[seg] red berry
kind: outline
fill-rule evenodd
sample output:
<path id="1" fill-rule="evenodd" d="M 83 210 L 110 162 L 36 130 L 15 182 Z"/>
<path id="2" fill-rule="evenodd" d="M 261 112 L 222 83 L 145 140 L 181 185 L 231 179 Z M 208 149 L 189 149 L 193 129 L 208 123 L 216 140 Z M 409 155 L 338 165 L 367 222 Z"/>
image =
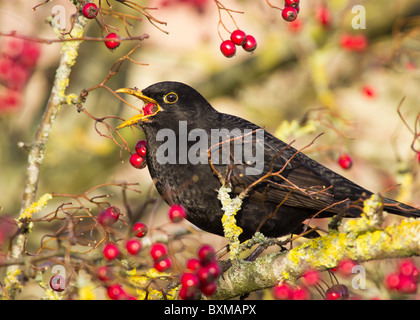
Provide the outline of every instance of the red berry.
<path id="1" fill-rule="evenodd" d="M 141 169 L 143 165 L 144 159 L 144 158 L 136 153 L 133 153 L 130 157 L 129 161 L 134 168 Z"/>
<path id="2" fill-rule="evenodd" d="M 146 140 L 141 140 L 137 142 L 135 148 L 136 152 L 139 156 L 144 157 L 146 156 L 147 142 Z"/>
<path id="3" fill-rule="evenodd" d="M 417 279 L 419 272 L 413 260 L 408 259 L 403 261 L 402 261 L 399 266 L 399 272 L 403 275 L 408 277 L 412 277 L 417 280 Z"/>
<path id="4" fill-rule="evenodd" d="M 347 300 L 349 297 L 349 292 L 348 287 L 342 284 L 336 284 L 332 286 L 326 291 L 326 300 Z"/>
<path id="5" fill-rule="evenodd" d="M 285 0 L 285 6 L 292 7 L 294 7 L 299 6 L 300 0 Z"/>
<path id="6" fill-rule="evenodd" d="M 193 287 L 187 287 L 181 286 L 181 288 L 179 292 L 179 298 L 182 300 L 193 300 L 199 297 L 198 293 L 199 293 L 197 288 Z"/>
<path id="7" fill-rule="evenodd" d="M 282 16 L 285 21 L 291 22 L 297 19 L 298 14 L 297 10 L 293 7 L 284 7 L 284 8 L 282 11 Z"/>
<path id="8" fill-rule="evenodd" d="M 213 247 L 209 245 L 203 245 L 199 248 L 198 252 L 198 256 L 202 265 L 205 265 L 209 263 L 210 262 L 215 261 L 216 257 L 216 255 L 215 251 Z"/>
<path id="9" fill-rule="evenodd" d="M 152 257 L 155 261 L 161 259 L 163 259 L 168 253 L 168 249 L 166 245 L 162 243 L 155 243 L 151 246 L 150 253 Z"/>
<path id="10" fill-rule="evenodd" d="M 345 154 L 343 154 L 339 157 L 338 161 L 339 165 L 344 169 L 350 169 L 352 165 L 352 159 L 349 155 Z"/>
<path id="11" fill-rule="evenodd" d="M 338 265 L 338 272 L 343 276 L 348 276 L 352 274 L 352 268 L 358 264 L 354 261 L 350 259 L 345 258 L 340 261 Z"/>
<path id="12" fill-rule="evenodd" d="M 372 86 L 366 85 L 362 88 L 363 93 L 369 98 L 374 98 L 376 94 L 375 90 Z"/>
<path id="13" fill-rule="evenodd" d="M 143 105 L 142 111 L 143 109 L 143 114 L 146 115 L 150 115 L 154 113 L 154 111 L 153 113 L 154 108 L 156 105 L 152 103 L 147 103 L 144 107 Z"/>
<path id="14" fill-rule="evenodd" d="M 89 19 L 92 19 L 96 17 L 98 13 L 98 7 L 93 3 L 87 3 L 83 6 L 82 11 L 84 16 Z"/>
<path id="15" fill-rule="evenodd" d="M 110 285 L 107 289 L 107 294 L 110 299 L 115 300 L 120 300 L 124 299 L 128 296 L 126 292 L 124 290 L 121 285 L 117 284 L 112 284 L 114 285 Z"/>
<path id="16" fill-rule="evenodd" d="M 120 255 L 120 251 L 117 245 L 116 245 L 112 243 L 107 243 L 109 244 L 106 244 L 103 250 L 103 254 L 106 259 L 110 261 L 111 260 L 113 260 L 119 257 Z"/>
<path id="17" fill-rule="evenodd" d="M 118 35 L 115 33 L 109 33 L 105 38 L 105 44 L 109 49 L 113 49 L 117 48 L 120 44 L 120 40 Z"/>
<path id="18" fill-rule="evenodd" d="M 192 258 L 187 261 L 187 268 L 192 271 L 196 271 L 201 267 L 201 263 L 198 259 Z"/>
<path id="19" fill-rule="evenodd" d="M 293 289 L 292 288 L 290 285 L 286 284 L 282 284 L 278 285 L 275 285 L 272 289 L 272 293 L 274 298 L 278 300 L 287 300 L 291 298 Z"/>
<path id="20" fill-rule="evenodd" d="M 108 281 L 112 278 L 112 274 L 110 268 L 107 266 L 101 266 L 96 270 L 96 274 L 99 280 L 104 281 L 104 282 Z"/>
<path id="21" fill-rule="evenodd" d="M 169 217 L 171 221 L 177 223 L 185 219 L 187 214 L 185 209 L 180 205 L 172 205 L 170 208 L 169 213 Z"/>
<path id="22" fill-rule="evenodd" d="M 60 275 L 55 275 L 51 277 L 50 282 L 50 286 L 52 290 L 59 292 L 61 292 L 65 290 L 65 278 Z"/>
<path id="23" fill-rule="evenodd" d="M 399 274 L 395 273 L 390 273 L 385 279 L 385 284 L 388 289 L 393 290 L 397 289 L 399 285 L 400 281 L 400 279 Z"/>
<path id="24" fill-rule="evenodd" d="M 417 288 L 417 283 L 410 277 L 405 276 L 401 274 L 399 276 L 399 281 L 397 289 L 399 292 L 408 294 L 416 292 Z"/>
<path id="25" fill-rule="evenodd" d="M 207 268 L 210 275 L 213 280 L 217 279 L 220 275 L 222 270 L 217 262 L 211 262 L 205 267 Z"/>
<path id="26" fill-rule="evenodd" d="M 257 45 L 256 39 L 251 35 L 247 35 L 244 44 L 242 46 L 245 51 L 250 52 L 254 51 L 256 49 Z"/>
<path id="27" fill-rule="evenodd" d="M 362 34 L 358 35 L 351 35 L 346 34 L 342 35 L 340 40 L 341 46 L 345 49 L 352 51 L 364 51 L 367 47 L 368 43 L 367 38 L 363 35 Z"/>
<path id="28" fill-rule="evenodd" d="M 220 49 L 222 53 L 225 57 L 229 58 L 234 56 L 236 52 L 236 48 L 234 43 L 230 40 L 226 40 L 222 42 L 220 46 Z"/>
<path id="29" fill-rule="evenodd" d="M 118 220 L 120 213 L 120 211 L 118 207 L 112 206 L 101 212 L 98 216 L 98 222 L 102 225 L 106 225 L 108 226 L 113 224 Z"/>
<path id="30" fill-rule="evenodd" d="M 309 291 L 305 288 L 303 287 L 297 287 L 292 291 L 291 298 L 293 300 L 309 300 L 311 296 Z"/>
<path id="31" fill-rule="evenodd" d="M 203 294 L 207 296 L 212 296 L 216 290 L 217 288 L 217 286 L 215 282 L 213 282 L 200 286 L 200 289 Z"/>
<path id="32" fill-rule="evenodd" d="M 233 31 L 230 38 L 232 42 L 236 45 L 241 46 L 245 43 L 246 37 L 246 33 L 241 30 L 237 30 Z"/>
<path id="33" fill-rule="evenodd" d="M 327 7 L 323 6 L 322 6 L 320 7 L 319 7 L 316 14 L 318 22 L 323 26 L 328 28 L 331 22 L 331 16 L 330 12 Z"/>
<path id="34" fill-rule="evenodd" d="M 154 265 L 154 267 L 157 271 L 162 272 L 166 270 L 172 266 L 172 262 L 170 258 L 168 257 L 165 258 L 155 262 Z"/>
<path id="35" fill-rule="evenodd" d="M 321 279 L 321 277 L 319 271 L 310 269 L 312 270 L 307 270 L 303 275 L 303 279 L 304 283 L 308 286 L 315 286 Z"/>
<path id="36" fill-rule="evenodd" d="M 186 273 L 183 273 L 180 279 L 182 285 L 187 288 L 194 287 L 198 287 L 200 283 L 198 278 L 197 275 L 194 274 L 189 272 L 184 272 Z"/>
<path id="37" fill-rule="evenodd" d="M 142 247 L 141 243 L 139 240 L 135 239 L 131 239 L 126 242 L 126 248 L 127 252 L 128 252 L 132 255 L 137 255 L 140 251 Z"/>
<path id="38" fill-rule="evenodd" d="M 135 236 L 140 238 L 144 237 L 147 233 L 148 229 L 146 225 L 140 222 L 138 222 L 134 224 L 133 229 Z"/>

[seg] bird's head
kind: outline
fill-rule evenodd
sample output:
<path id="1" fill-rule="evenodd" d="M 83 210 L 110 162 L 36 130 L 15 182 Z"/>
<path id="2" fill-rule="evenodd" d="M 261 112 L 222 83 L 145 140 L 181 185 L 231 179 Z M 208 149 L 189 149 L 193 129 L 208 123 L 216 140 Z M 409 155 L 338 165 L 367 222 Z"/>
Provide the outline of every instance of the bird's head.
<path id="1" fill-rule="evenodd" d="M 123 122 L 118 128 L 119 129 L 142 122 L 152 121 L 159 113 L 159 116 L 166 115 L 166 117 L 177 118 L 181 115 L 185 118 L 192 118 L 197 116 L 203 111 L 214 111 L 214 110 L 201 94 L 194 89 L 187 85 L 179 82 L 166 81 L 154 84 L 142 90 L 135 88 L 122 88 L 115 91 L 119 93 L 126 93 L 134 96 L 145 102 L 146 104 L 143 108 L 143 114 L 138 114 Z"/>

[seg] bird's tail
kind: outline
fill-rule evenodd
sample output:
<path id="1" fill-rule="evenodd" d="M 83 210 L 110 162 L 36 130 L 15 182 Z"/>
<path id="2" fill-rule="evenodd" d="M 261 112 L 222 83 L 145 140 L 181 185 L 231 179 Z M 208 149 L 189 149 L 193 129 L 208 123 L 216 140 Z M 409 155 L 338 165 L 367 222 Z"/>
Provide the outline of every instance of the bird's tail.
<path id="1" fill-rule="evenodd" d="M 420 216 L 420 209 L 415 208 L 392 199 L 386 198 L 383 201 L 384 206 L 384 210 L 390 213 L 395 214 L 406 217 L 410 217 L 419 218 Z"/>

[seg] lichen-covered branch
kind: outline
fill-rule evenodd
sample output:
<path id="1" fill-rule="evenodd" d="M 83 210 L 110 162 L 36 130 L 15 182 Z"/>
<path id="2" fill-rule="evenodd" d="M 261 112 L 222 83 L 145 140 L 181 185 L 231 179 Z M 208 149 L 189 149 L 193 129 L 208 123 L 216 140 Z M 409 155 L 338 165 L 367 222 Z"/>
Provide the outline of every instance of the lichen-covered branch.
<path id="1" fill-rule="evenodd" d="M 382 218 L 377 218 L 383 215 L 381 197 L 374 195 L 364 203 L 364 212 L 361 218 L 347 221 L 342 226 L 341 231 L 331 231 L 326 235 L 309 241 L 289 251 L 269 254 L 261 257 L 252 262 L 237 259 L 218 281 L 218 288 L 212 299 L 227 299 L 242 295 L 257 290 L 271 287 L 281 281 L 295 282 L 307 269 L 324 270 L 335 267 L 344 257 L 360 262 L 379 259 L 398 257 L 407 257 L 420 254 L 420 220 L 412 218 L 404 219 L 397 224 L 385 227 L 382 226 Z"/>
<path id="2" fill-rule="evenodd" d="M 29 147 L 28 162 L 26 173 L 25 186 L 20 213 L 21 217 L 25 211 L 35 200 L 39 179 L 40 167 L 43 161 L 46 145 L 57 114 L 62 106 L 67 101 L 65 92 L 69 82 L 70 73 L 78 55 L 78 49 L 82 41 L 64 41 L 61 50 L 61 58 L 57 69 L 54 83 L 49 100 L 33 140 Z M 23 252 L 26 236 L 25 232 L 23 232 L 16 238 L 11 250 L 11 257 L 15 259 L 21 257 Z M 86 23 L 86 19 L 82 16 L 78 14 L 71 33 L 65 37 L 79 38 L 83 35 Z M 10 266 L 8 269 L 8 274 L 15 274 L 18 266 Z M 9 295 L 17 293 L 11 285 Z M 23 223 L 22 230 L 25 231 L 25 218 L 20 220 Z"/>

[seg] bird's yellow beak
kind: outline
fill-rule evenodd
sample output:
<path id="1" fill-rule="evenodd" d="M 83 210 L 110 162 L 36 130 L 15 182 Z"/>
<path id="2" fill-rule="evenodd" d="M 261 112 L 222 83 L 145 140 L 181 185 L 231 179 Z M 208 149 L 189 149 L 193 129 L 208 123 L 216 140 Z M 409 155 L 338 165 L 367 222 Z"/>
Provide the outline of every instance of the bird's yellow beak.
<path id="1" fill-rule="evenodd" d="M 153 99 L 144 95 L 141 91 L 136 88 L 120 88 L 115 91 L 115 92 L 120 93 L 126 93 L 134 96 L 140 99 L 146 103 L 151 103 L 155 105 L 156 105 L 157 109 L 156 111 L 150 114 L 140 114 L 136 115 L 125 121 L 120 125 L 116 128 L 119 129 L 135 124 L 136 124 L 141 121 L 145 121 L 152 117 L 160 111 L 161 111 L 161 108 L 157 102 Z"/>

